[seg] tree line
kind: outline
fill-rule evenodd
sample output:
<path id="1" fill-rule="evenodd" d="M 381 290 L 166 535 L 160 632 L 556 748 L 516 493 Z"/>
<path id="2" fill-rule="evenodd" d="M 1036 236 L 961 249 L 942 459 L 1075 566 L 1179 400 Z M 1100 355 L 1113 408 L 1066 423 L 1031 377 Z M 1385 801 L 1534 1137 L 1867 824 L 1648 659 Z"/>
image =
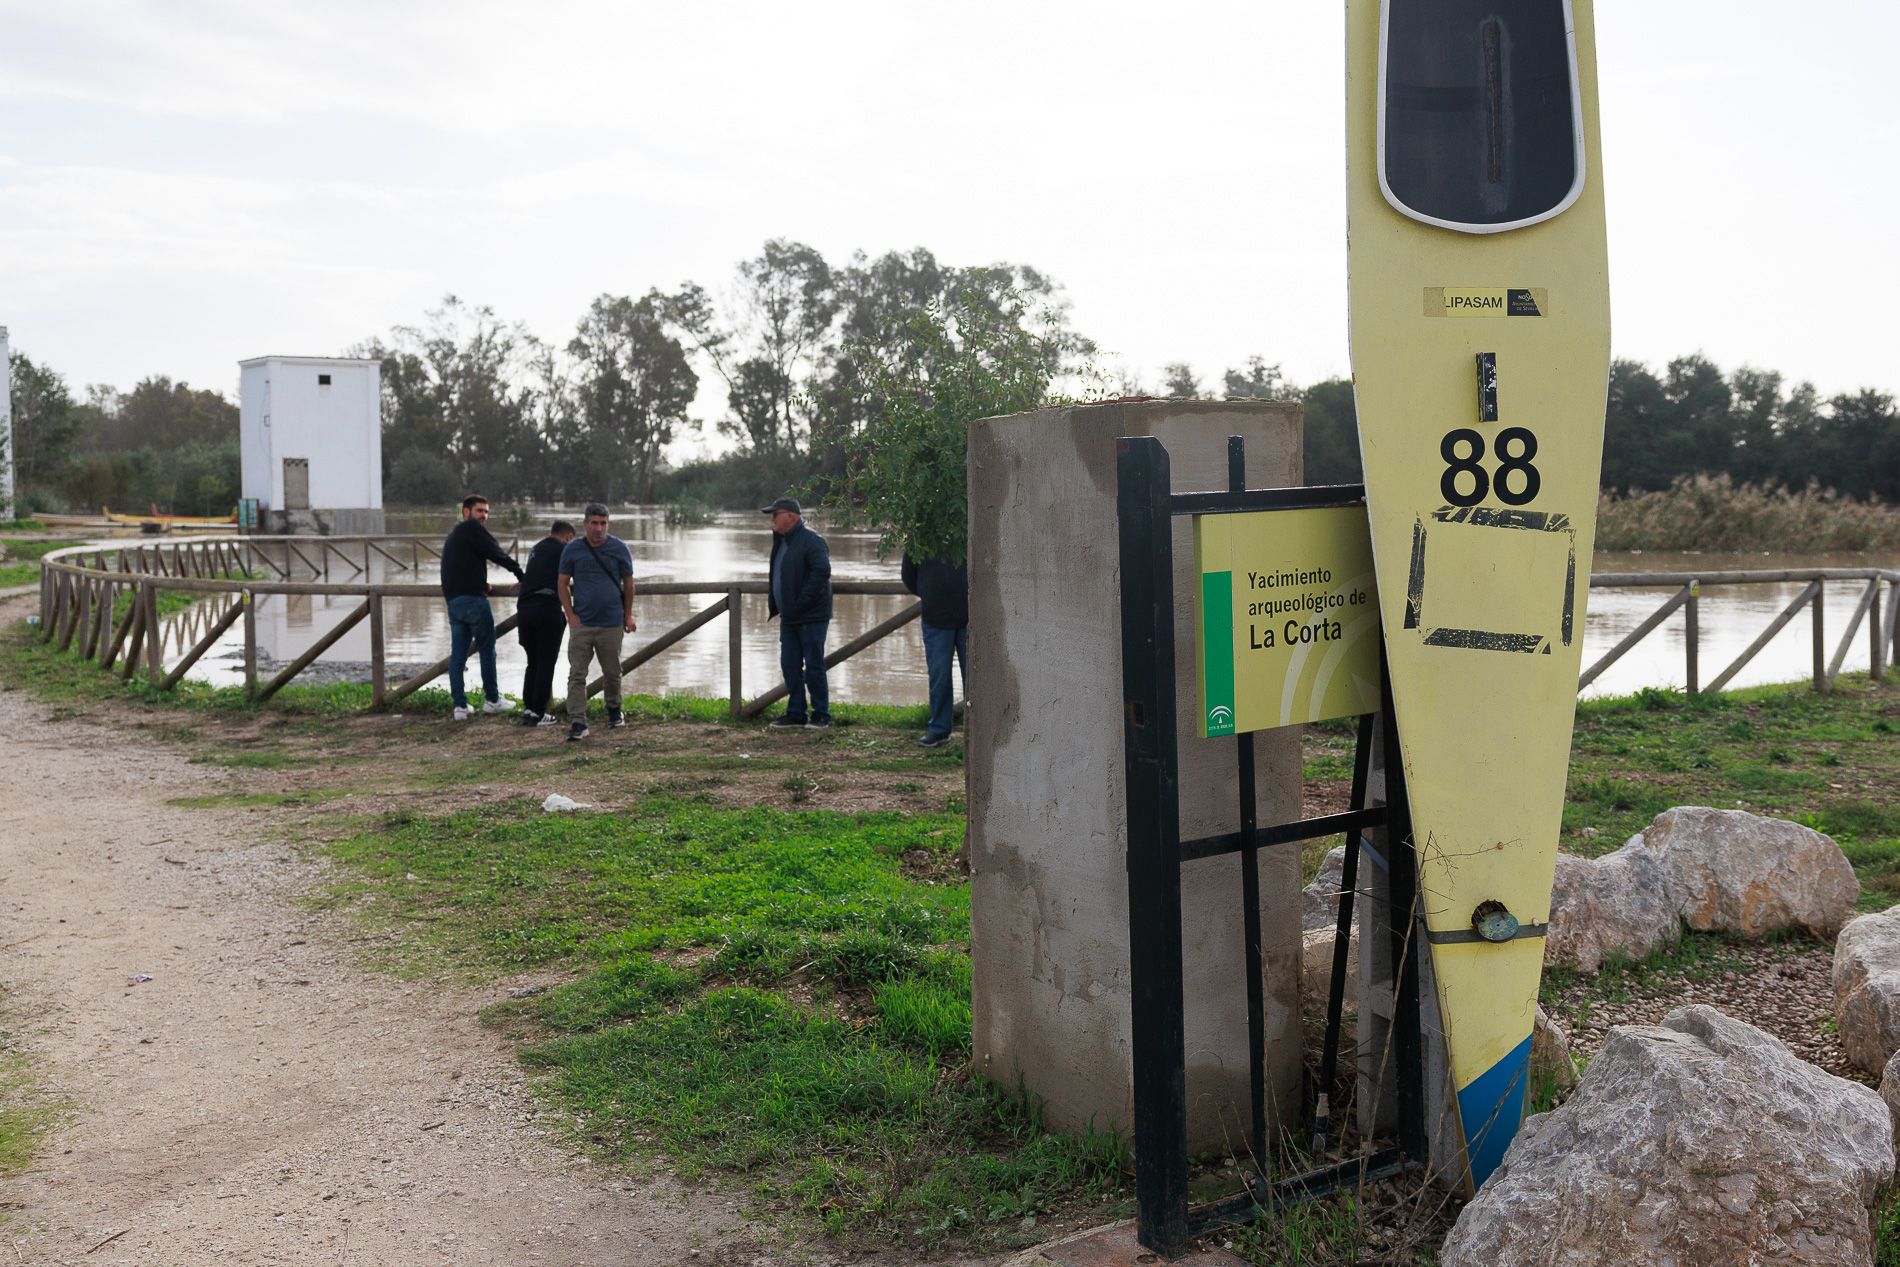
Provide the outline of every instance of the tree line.
<path id="1" fill-rule="evenodd" d="M 807 244 L 774 239 L 715 292 L 697 283 L 595 298 L 565 340 L 547 338 L 451 295 L 416 324 L 398 326 L 347 351 L 381 360 L 385 499 L 389 505 L 444 506 L 475 488 L 500 501 L 687 502 L 713 507 L 753 506 L 790 488 L 823 498 L 874 526 L 947 547 L 961 535 L 937 508 L 962 506 L 961 428 L 970 418 L 1058 401 L 1125 395 L 1297 399 L 1305 405 L 1306 480 L 1347 484 L 1361 478 L 1351 382 L 1341 377 L 1296 386 L 1262 356 L 1204 383 L 1186 362 L 1167 366 L 1156 388 L 1100 368 L 1094 343 L 1073 329 L 1059 287 L 1029 265 L 949 266 L 924 249 L 832 261 Z M 1660 372 L 1633 360 L 1612 363 L 1603 483 L 1612 492 L 1659 490 L 1688 475 L 1728 476 L 1735 484 L 1831 488 L 1848 497 L 1900 502 L 1900 414 L 1891 395 L 1871 390 L 1823 398 L 1812 385 L 1746 366 L 1728 373 L 1698 354 L 1673 360 Z M 223 513 L 239 496 L 237 407 L 221 394 L 155 375 L 123 393 L 98 385 L 77 394 L 56 370 L 15 352 L 12 379 L 16 463 L 23 507 L 158 506 L 181 513 Z M 707 375 L 724 403 L 709 427 L 731 447 L 723 457 L 669 466 L 666 447 L 707 426 L 693 414 Z"/>
<path id="2" fill-rule="evenodd" d="M 385 494 L 393 504 L 442 504 L 475 487 L 498 499 L 550 502 L 596 497 L 618 502 L 690 500 L 717 506 L 759 504 L 759 498 L 842 479 L 878 408 L 879 389 L 868 368 L 930 359 L 917 322 L 925 313 L 955 307 L 1009 316 L 1014 331 L 1037 339 L 1052 379 L 1089 349 L 1068 327 L 1067 312 L 1052 281 L 1028 266 L 947 266 L 923 248 L 834 263 L 808 245 L 775 239 L 739 267 L 720 296 L 697 284 L 596 298 L 563 345 L 450 297 L 417 327 L 401 327 L 352 351 L 383 361 Z M 663 457 L 668 444 L 702 427 L 690 412 L 699 396 L 702 373 L 714 376 L 726 406 L 712 428 L 732 446 L 724 458 L 669 468 Z"/>
<path id="3" fill-rule="evenodd" d="M 16 351 L 10 359 L 17 503 L 21 514 L 79 508 L 95 512 L 103 506 L 141 512 L 153 504 L 185 514 L 227 513 L 238 499 L 239 482 L 238 406 L 221 394 L 159 376 L 143 379 L 125 394 L 103 384 L 90 386 L 77 398 L 60 373 Z"/>
<path id="4" fill-rule="evenodd" d="M 1602 488 L 1612 495 L 1667 489 L 1694 476 L 1726 476 L 1733 485 L 1800 489 L 1815 486 L 1855 499 L 1900 503 L 1900 414 L 1893 395 L 1870 389 L 1823 398 L 1811 383 L 1788 384 L 1779 373 L 1745 366 L 1727 373 L 1700 354 L 1673 359 L 1660 373 L 1633 359 L 1614 359 L 1608 386 Z M 1230 398 L 1297 398 L 1305 404 L 1306 479 L 1310 483 L 1353 483 L 1362 479 L 1351 380 L 1331 378 L 1300 389 L 1284 382 L 1278 368 L 1258 357 L 1222 375 L 1217 393 Z M 1164 369 L 1163 394 L 1185 398 L 1206 391 L 1189 365 L 1177 362 Z"/>

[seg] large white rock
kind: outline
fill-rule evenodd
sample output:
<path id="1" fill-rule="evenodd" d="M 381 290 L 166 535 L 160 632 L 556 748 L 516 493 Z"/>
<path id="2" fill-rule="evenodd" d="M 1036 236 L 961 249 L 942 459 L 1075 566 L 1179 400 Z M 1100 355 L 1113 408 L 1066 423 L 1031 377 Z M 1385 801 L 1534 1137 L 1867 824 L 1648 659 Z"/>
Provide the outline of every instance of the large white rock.
<path id="1" fill-rule="evenodd" d="M 1667 810 L 1630 841 L 1662 860 L 1670 897 L 1689 926 L 1699 931 L 1725 930 L 1752 939 L 1783 929 L 1800 929 L 1816 937 L 1831 938 L 1854 916 L 1860 886 L 1850 863 L 1833 839 L 1800 824 L 1738 811 L 1688 806 Z"/>
<path id="2" fill-rule="evenodd" d="M 1639 836 L 1608 856 L 1589 860 L 1561 854 L 1557 856 L 1544 958 L 1548 964 L 1594 972 L 1610 957 L 1640 959 L 1657 947 L 1675 943 L 1681 933 L 1680 917 L 1668 891 L 1664 870 L 1657 857 L 1642 847 Z"/>
<path id="3" fill-rule="evenodd" d="M 1678 807 L 1664 812 L 1612 854 L 1592 860 L 1558 855 L 1545 962 L 1594 972 L 1613 955 L 1635 960 L 1678 939 L 1683 922 L 1700 931 L 1724 930 L 1753 939 L 1784 929 L 1799 929 L 1818 937 L 1831 937 L 1851 918 L 1859 895 L 1859 883 L 1845 855 L 1830 838 L 1801 825 L 1742 812 L 1701 807 Z"/>
<path id="4" fill-rule="evenodd" d="M 1900 1049 L 1900 905 L 1879 913 L 1861 916 L 1847 924 L 1836 941 L 1832 970 L 1835 1015 L 1843 1047 L 1852 1063 L 1870 1073 L 1880 1074 L 1891 1057 Z"/>
<path id="5" fill-rule="evenodd" d="M 1576 1091 L 1561 1108 L 1528 1119 L 1491 1180 L 1463 1212 L 1440 1253 L 1440 1267 L 1488 1267 L 1519 1263 L 1550 1267 L 1753 1267 L 1757 1264 L 1845 1267 L 1872 1263 L 1872 1207 L 1894 1172 L 1893 1124 L 1875 1092 L 1801 1062 L 1777 1038 L 1698 1004 L 1673 1012 L 1659 1025 L 1612 1029 Z"/>

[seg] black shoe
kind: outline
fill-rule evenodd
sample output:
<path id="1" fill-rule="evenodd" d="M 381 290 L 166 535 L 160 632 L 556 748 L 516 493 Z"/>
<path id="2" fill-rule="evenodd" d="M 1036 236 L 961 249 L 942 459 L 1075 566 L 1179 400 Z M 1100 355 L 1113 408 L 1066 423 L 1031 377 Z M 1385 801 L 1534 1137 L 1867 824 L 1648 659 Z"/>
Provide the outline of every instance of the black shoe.
<path id="1" fill-rule="evenodd" d="M 936 734 L 926 733 L 916 741 L 919 747 L 930 749 L 946 746 L 950 740 L 950 736 L 946 734 Z"/>
<path id="2" fill-rule="evenodd" d="M 584 721 L 575 721 L 570 726 L 567 736 L 568 741 L 578 741 L 587 737 L 590 732 Z"/>
<path id="3" fill-rule="evenodd" d="M 814 716 L 806 723 L 809 728 L 815 728 L 820 729 L 829 728 L 832 724 L 832 720 L 828 714 L 823 716 Z"/>
<path id="4" fill-rule="evenodd" d="M 521 725 L 529 727 L 539 726 L 542 718 L 542 714 L 532 710 L 524 710 L 521 719 Z"/>
<path id="5" fill-rule="evenodd" d="M 808 723 L 804 717 L 793 717 L 782 715 L 769 723 L 769 728 L 805 728 Z"/>
<path id="6" fill-rule="evenodd" d="M 625 724 L 623 710 L 618 708 L 608 709 L 608 729 L 616 729 L 623 728 Z"/>

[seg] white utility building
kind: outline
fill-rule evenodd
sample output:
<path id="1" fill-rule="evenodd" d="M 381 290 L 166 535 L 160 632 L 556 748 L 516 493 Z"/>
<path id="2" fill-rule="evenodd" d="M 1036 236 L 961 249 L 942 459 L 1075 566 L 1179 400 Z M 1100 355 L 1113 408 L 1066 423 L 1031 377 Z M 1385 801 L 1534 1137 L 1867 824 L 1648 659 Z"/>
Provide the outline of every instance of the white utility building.
<path id="1" fill-rule="evenodd" d="M 259 501 L 261 526 L 268 532 L 318 532 L 341 535 L 380 534 L 384 531 L 380 413 L 380 362 L 374 359 L 268 356 L 241 361 L 240 403 L 242 495 Z"/>

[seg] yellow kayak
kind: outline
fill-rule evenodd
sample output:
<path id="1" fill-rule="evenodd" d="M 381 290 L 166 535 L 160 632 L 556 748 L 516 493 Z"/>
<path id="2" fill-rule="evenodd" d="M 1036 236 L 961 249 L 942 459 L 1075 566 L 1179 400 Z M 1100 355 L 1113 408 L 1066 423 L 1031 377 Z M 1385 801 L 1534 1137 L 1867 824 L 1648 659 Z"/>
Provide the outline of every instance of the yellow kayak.
<path id="1" fill-rule="evenodd" d="M 1419 866 L 1420 893 L 1472 1190 L 1490 1176 L 1521 1121 L 1528 1089 L 1528 1059 L 1568 764 L 1600 471 L 1609 360 L 1609 300 L 1591 0 L 1348 0 L 1349 285 L 1355 393 L 1379 598 Z"/>

